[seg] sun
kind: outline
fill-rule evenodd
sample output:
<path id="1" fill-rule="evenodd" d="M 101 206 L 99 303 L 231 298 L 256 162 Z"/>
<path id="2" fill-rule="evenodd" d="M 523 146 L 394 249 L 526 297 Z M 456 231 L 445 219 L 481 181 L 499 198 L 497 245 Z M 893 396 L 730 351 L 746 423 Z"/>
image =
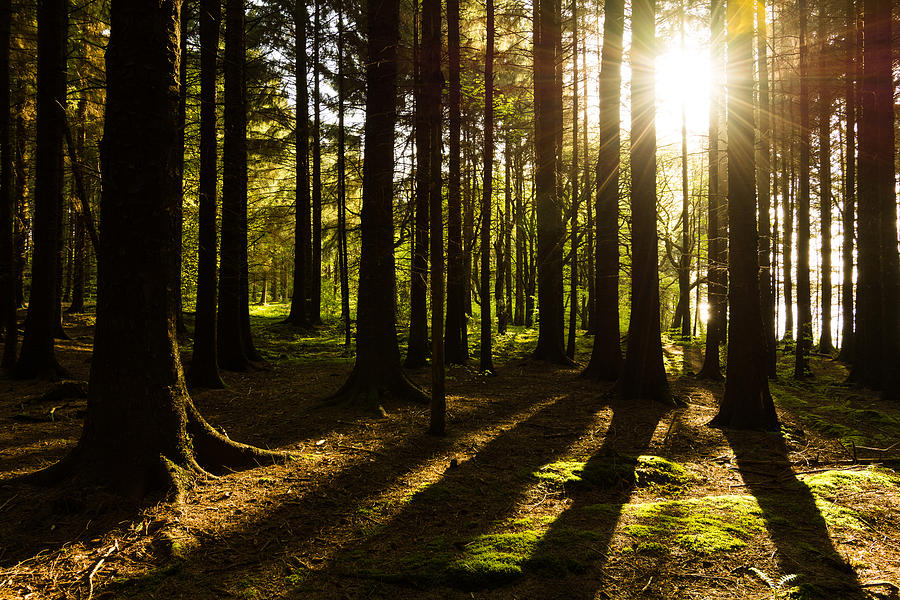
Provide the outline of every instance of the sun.
<path id="1" fill-rule="evenodd" d="M 664 49 L 656 59 L 656 82 L 657 112 L 656 119 L 658 146 L 673 145 L 680 147 L 683 109 L 686 120 L 689 152 L 698 152 L 705 147 L 709 124 L 710 90 L 710 63 L 709 50 L 700 36 L 687 36 L 684 48 L 679 45 Z"/>

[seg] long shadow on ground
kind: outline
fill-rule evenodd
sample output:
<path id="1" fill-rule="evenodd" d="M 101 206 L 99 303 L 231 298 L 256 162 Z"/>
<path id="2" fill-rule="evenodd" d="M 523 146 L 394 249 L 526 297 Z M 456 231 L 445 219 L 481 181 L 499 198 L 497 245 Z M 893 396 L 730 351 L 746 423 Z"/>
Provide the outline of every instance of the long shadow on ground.
<path id="1" fill-rule="evenodd" d="M 866 598 L 853 569 L 837 552 L 832 542 L 822 512 L 809 488 L 798 480 L 791 466 L 785 441 L 781 434 L 726 430 L 725 435 L 734 452 L 739 471 L 746 485 L 760 506 L 769 536 L 776 548 L 776 559 L 780 572 L 778 576 L 797 574 L 801 576 L 797 583 L 804 583 L 808 597 L 849 600 Z"/>
<path id="2" fill-rule="evenodd" d="M 292 598 L 320 598 L 367 597 L 372 594 L 400 597 L 428 592 L 433 597 L 450 597 L 463 593 L 448 586 L 470 589 L 504 583 L 518 576 L 521 566 L 512 563 L 479 565 L 478 558 L 467 557 L 467 544 L 493 533 L 497 527 L 516 513 L 528 490 L 535 482 L 531 473 L 564 455 L 581 436 L 591 433 L 602 405 L 581 394 L 569 394 L 549 404 L 488 442 L 472 458 L 446 470 L 438 481 L 418 491 L 401 511 L 381 522 L 372 534 L 347 545 L 322 568 L 314 570 L 285 597 Z"/>
<path id="3" fill-rule="evenodd" d="M 384 493 L 394 487 L 398 481 L 428 467 L 435 458 L 471 449 L 470 434 L 503 426 L 542 419 L 518 415 L 553 413 L 551 420 L 570 416 L 576 428 L 579 418 L 569 398 L 556 401 L 525 390 L 496 401 L 483 401 L 473 410 L 457 410 L 448 427 L 451 435 L 444 439 L 424 435 L 426 422 L 422 422 L 421 433 L 387 440 L 385 444 L 331 472 L 318 472 L 322 478 L 309 479 L 302 459 L 284 471 L 266 472 L 260 482 L 270 476 L 281 477 L 288 482 L 297 481 L 296 491 L 278 492 L 266 497 L 264 485 L 254 486 L 253 510 L 238 511 L 224 520 L 222 527 L 189 532 L 196 541 L 173 557 L 161 557 L 144 576 L 115 584 L 105 590 L 117 597 L 175 595 L 179 597 L 216 598 L 249 590 L 258 597 L 283 597 L 285 586 L 294 587 L 307 577 L 308 566 L 333 565 L 333 551 L 341 551 L 337 544 L 359 546 L 381 529 L 371 523 L 380 517 L 368 512 Z M 503 462 L 503 450 L 491 451 L 492 442 L 483 447 L 491 457 L 490 468 L 516 468 Z M 523 443 L 532 446 L 547 441 L 539 425 Z M 553 438 L 543 455 L 549 456 L 565 447 L 567 440 Z M 491 494 L 475 482 L 468 485 L 478 493 Z M 465 462 L 452 472 L 473 473 Z M 467 494 L 458 503 L 472 505 L 472 498 Z M 177 525 L 171 534 L 178 536 L 181 532 Z M 594 411 L 582 411 L 587 420 Z M 500 498 L 503 507 L 507 506 L 508 498 Z M 481 463 L 480 456 L 469 463 Z M 299 592 L 297 597 L 312 597 Z M 486 387 L 485 393 L 497 391 Z"/>
<path id="4" fill-rule="evenodd" d="M 605 585 L 603 569 L 618 522 L 638 482 L 634 458 L 647 450 L 659 423 L 672 409 L 658 404 L 617 400 L 613 407 L 613 415 L 601 448 L 588 459 L 584 466 L 579 484 L 566 490 L 572 498 L 572 504 L 553 521 L 537 545 L 532 556 L 537 558 L 531 570 L 536 576 L 526 582 L 529 596 L 544 598 L 593 599 Z"/>

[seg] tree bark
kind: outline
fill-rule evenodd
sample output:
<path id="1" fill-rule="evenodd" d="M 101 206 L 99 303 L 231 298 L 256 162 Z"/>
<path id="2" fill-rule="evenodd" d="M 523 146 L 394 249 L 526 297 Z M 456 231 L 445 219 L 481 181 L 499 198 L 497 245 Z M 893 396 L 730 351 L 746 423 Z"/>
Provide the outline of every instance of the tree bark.
<path id="1" fill-rule="evenodd" d="M 635 0 L 633 4 L 632 29 L 632 123 L 630 156 L 632 179 L 631 203 L 633 260 L 632 265 L 631 317 L 629 326 L 627 350 L 622 372 L 617 385 L 619 393 L 626 399 L 648 399 L 654 401 L 669 402 L 671 397 L 664 367 L 661 347 L 657 236 L 656 185 L 655 71 L 655 0 Z"/>
<path id="2" fill-rule="evenodd" d="M 19 379 L 56 379 L 66 375 L 66 371 L 58 364 L 54 354 L 54 337 L 60 324 L 59 301 L 59 289 L 63 170 L 62 165 L 62 147 L 65 124 L 67 11 L 68 7 L 66 0 L 48 0 L 38 5 L 37 130 L 35 157 L 35 176 L 32 275 L 31 290 L 22 346 L 14 374 Z"/>
<path id="3" fill-rule="evenodd" d="M 726 9 L 728 26 L 727 83 L 728 110 L 727 125 L 729 240 L 729 286 L 728 359 L 725 390 L 718 412 L 711 426 L 747 429 L 777 429 L 778 422 L 768 384 L 765 341 L 759 291 L 758 237 L 756 219 L 753 97 L 753 2 L 749 0 L 728 0 Z"/>
<path id="4" fill-rule="evenodd" d="M 410 279 L 410 316 L 407 354 L 404 364 L 405 368 L 418 368 L 426 365 L 428 350 L 427 307 L 427 283 L 429 246 L 429 196 L 430 174 L 430 134 L 423 97 L 423 54 L 422 41 L 418 38 L 415 43 L 414 73 L 415 83 L 415 110 L 416 168 L 415 222 Z M 419 37 L 417 27 L 414 36 Z"/>
<path id="5" fill-rule="evenodd" d="M 579 108 L 578 85 L 578 23 L 577 0 L 572 1 L 572 37 L 573 41 L 572 58 L 573 69 L 572 130 L 573 149 L 570 176 L 571 201 L 572 205 L 571 218 L 570 253 L 570 279 L 568 335 L 566 349 L 566 356 L 570 359 L 575 360 L 575 344 L 579 298 L 578 287 L 578 215 L 580 207 L 580 199 L 578 181 L 579 158 L 578 137 L 578 112 Z"/>
<path id="6" fill-rule="evenodd" d="M 308 315 L 310 322 L 314 325 L 321 325 L 322 247 L 321 237 L 322 233 L 322 193 L 321 170 L 321 143 L 320 84 L 320 7 L 319 0 L 315 0 L 314 26 L 313 73 L 314 80 L 313 87 L 313 97 L 314 109 L 313 126 L 312 207 L 312 242 L 310 274 L 311 278 L 311 288 Z"/>
<path id="7" fill-rule="evenodd" d="M 386 392 L 401 398 L 428 403 L 428 397 L 408 380 L 401 369 L 399 348 L 397 343 L 395 302 L 396 286 L 393 240 L 393 203 L 394 141 L 396 118 L 398 21 L 399 17 L 399 0 L 367 0 L 368 50 L 366 60 L 366 112 L 364 138 L 361 246 L 357 311 L 357 354 L 354 368 L 344 385 L 328 401 L 359 403 L 371 410 L 377 410 Z"/>
<path id="8" fill-rule="evenodd" d="M 157 490 L 174 492 L 176 499 L 189 480 L 205 473 L 204 468 L 249 466 L 275 454 L 232 442 L 215 432 L 196 411 L 185 389 L 174 330 L 177 211 L 177 186 L 182 147 L 177 143 L 178 54 L 170 51 L 178 43 L 180 2 L 136 3 L 113 0 L 111 8 L 111 32 L 107 55 L 107 97 L 104 141 L 101 219 L 104 233 L 101 243 L 97 323 L 85 426 L 79 444 L 65 460 L 29 478 L 41 483 L 72 475 L 83 485 L 97 485 L 139 499 Z"/>
<path id="9" fill-rule="evenodd" d="M 622 44 L 624 25 L 624 0 L 606 0 L 604 11 L 604 29 L 599 80 L 600 122 L 600 144 L 596 172 L 597 189 L 596 208 L 596 273 L 594 315 L 594 336 L 591 359 L 583 375 L 599 380 L 613 381 L 619 377 L 622 361 L 620 342 L 619 303 L 619 247 L 618 238 L 619 216 L 620 120 Z"/>
<path id="10" fill-rule="evenodd" d="M 493 373 L 490 277 L 490 248 L 493 181 L 494 136 L 493 86 L 494 40 L 494 19 L 493 0 L 486 0 L 486 33 L 484 117 L 484 146 L 483 183 L 481 209 L 480 277 L 481 325 L 480 331 L 479 370 L 484 373 Z"/>
<path id="11" fill-rule="evenodd" d="M 198 265 L 196 311 L 194 334 L 193 356 L 187 378 L 190 386 L 213 388 L 225 387 L 218 370 L 216 328 L 216 290 L 217 280 L 216 267 L 217 245 L 216 219 L 217 207 L 217 139 L 216 70 L 221 12 L 221 0 L 201 0 L 199 16 L 200 38 L 200 151 L 198 233 Z"/>
<path id="12" fill-rule="evenodd" d="M 462 232 L 461 199 L 461 150 L 460 146 L 461 128 L 460 104 L 461 100 L 460 59 L 459 0 L 448 0 L 447 7 L 448 52 L 449 56 L 449 94 L 448 99 L 449 121 L 448 190 L 447 209 L 448 213 L 447 230 L 447 299 L 445 345 L 445 356 L 448 363 L 463 364 L 469 359 L 466 339 L 465 292 L 465 274 Z"/>
<path id="13" fill-rule="evenodd" d="M 540 314 L 538 342 L 534 354 L 535 358 L 561 364 L 570 364 L 570 359 L 566 356 L 564 344 L 563 293 L 563 250 L 565 231 L 561 216 L 561 199 L 557 181 L 559 162 L 558 146 L 562 131 L 561 71 L 555 67 L 561 59 L 561 38 L 560 9 L 557 0 L 536 0 L 535 5 L 534 81 L 535 115 L 535 154 L 536 158 L 535 197 L 537 224 L 537 289 Z"/>
<path id="14" fill-rule="evenodd" d="M 768 41 L 766 7 L 765 0 L 760 0 L 757 4 L 757 52 L 759 92 L 758 97 L 758 122 L 756 179 L 759 222 L 759 265 L 760 296 L 766 351 L 767 374 L 771 378 L 776 378 L 775 304 L 773 299 L 771 258 L 772 230 L 770 218 L 771 204 L 771 159 L 772 134 L 768 66 Z"/>
<path id="15" fill-rule="evenodd" d="M 723 109 L 723 75 L 725 47 L 725 8 L 722 0 L 712 0 L 710 21 L 711 25 L 711 89 L 709 131 L 709 148 L 708 214 L 707 233 L 708 255 L 707 288 L 709 311 L 705 344 L 704 362 L 697 377 L 715 380 L 724 379 L 721 372 L 720 347 L 726 337 L 727 291 L 727 229 L 725 225 L 726 197 L 727 191 L 724 178 L 721 172 L 720 125 Z"/>
<path id="16" fill-rule="evenodd" d="M 799 109 L 800 113 L 799 132 L 799 193 L 796 206 L 797 216 L 797 340 L 795 348 L 795 359 L 794 378 L 802 378 L 810 376 L 809 356 L 812 346 L 812 328 L 810 266 L 810 123 L 809 110 L 809 53 L 806 0 L 798 0 L 800 51 L 799 64 Z"/>
<path id="17" fill-rule="evenodd" d="M 843 227 L 842 258 L 843 270 L 842 293 L 842 306 L 843 318 L 839 359 L 845 362 L 851 362 L 853 358 L 854 326 L 855 313 L 854 308 L 853 279 L 856 197 L 856 84 L 858 73 L 856 56 L 858 47 L 857 28 L 857 15 L 854 0 L 847 0 L 846 8 L 845 67 L 845 81 L 846 141 L 843 209 Z"/>
<path id="18" fill-rule="evenodd" d="M 15 204 L 12 183 L 13 156 L 12 152 L 11 119 L 10 66 L 9 53 L 11 37 L 11 0 L 1 0 L 0 5 L 0 329 L 4 334 L 4 349 L 0 362 L 0 369 L 11 369 L 15 364 L 18 340 L 16 310 L 15 269 L 14 220 Z"/>
<path id="19" fill-rule="evenodd" d="M 294 250 L 293 282 L 291 308 L 285 321 L 301 328 L 309 328 L 310 322 L 307 316 L 308 276 L 310 271 L 311 231 L 310 221 L 311 215 L 309 148 L 309 100 L 307 76 L 307 36 L 308 18 L 306 2 L 297 2 L 294 7 L 296 116 L 295 120 L 296 174 Z"/>

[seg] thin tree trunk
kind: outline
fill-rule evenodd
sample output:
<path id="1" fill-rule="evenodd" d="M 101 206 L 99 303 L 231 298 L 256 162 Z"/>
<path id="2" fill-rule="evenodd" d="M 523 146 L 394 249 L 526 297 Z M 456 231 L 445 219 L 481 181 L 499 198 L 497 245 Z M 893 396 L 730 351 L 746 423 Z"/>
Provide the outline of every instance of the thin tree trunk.
<path id="1" fill-rule="evenodd" d="M 461 197 L 461 150 L 460 146 L 461 128 L 460 104 L 461 100 L 460 59 L 459 0 L 448 0 L 447 7 L 448 52 L 449 56 L 449 94 L 448 99 L 449 121 L 448 192 L 447 209 L 448 213 L 447 230 L 447 301 L 445 343 L 445 355 L 448 363 L 463 364 L 469 359 L 466 338 L 465 296 L 465 274 L 462 232 Z"/>
<path id="2" fill-rule="evenodd" d="M 224 383 L 219 375 L 216 333 L 216 287 L 217 281 L 216 266 L 217 244 L 216 220 L 217 206 L 217 120 L 216 97 L 216 65 L 219 41 L 219 29 L 221 17 L 221 2 L 217 0 L 201 0 L 200 7 L 200 151 L 198 232 L 198 265 L 196 311 L 194 334 L 193 356 L 187 378 L 191 386 L 214 388 L 223 388 Z"/>
<path id="3" fill-rule="evenodd" d="M 771 205 L 771 157 L 772 134 L 768 68 L 768 42 L 766 4 L 764 0 L 759 0 L 757 4 L 757 53 L 759 90 L 758 99 L 758 122 L 756 179 L 759 225 L 760 298 L 767 355 L 766 363 L 768 376 L 772 378 L 776 377 L 776 358 L 775 305 L 772 292 L 771 261 L 772 228 L 770 219 Z"/>
<path id="4" fill-rule="evenodd" d="M 343 6 L 339 4 L 338 15 L 338 129 L 337 160 L 338 182 L 338 212 L 337 227 L 340 289 L 341 293 L 341 316 L 344 326 L 344 346 L 350 348 L 352 335 L 349 294 L 349 276 L 346 221 L 346 160 L 345 119 L 346 85 L 344 71 L 344 63 Z"/>
<path id="5" fill-rule="evenodd" d="M 0 360 L 0 369 L 11 369 L 15 364 L 18 340 L 17 333 L 15 274 L 14 216 L 15 206 L 12 183 L 13 158 L 11 129 L 10 56 L 11 26 L 11 0 L 1 0 L 0 5 L 0 329 L 4 334 L 4 351 Z"/>
<path id="6" fill-rule="evenodd" d="M 809 356 L 812 345 L 812 329 L 810 267 L 810 135 L 809 108 L 809 54 L 806 0 L 799 0 L 800 54 L 799 76 L 800 80 L 799 106 L 800 114 L 799 131 L 800 137 L 799 194 L 797 202 L 798 238 L 797 279 L 797 343 L 795 349 L 795 359 L 794 378 L 801 378 L 810 376 Z"/>
<path id="7" fill-rule="evenodd" d="M 818 350 L 823 354 L 831 354 L 834 350 L 831 331 L 832 311 L 832 248 L 831 237 L 832 209 L 831 140 L 831 107 L 832 99 L 828 81 L 820 77 L 818 126 L 819 142 L 819 171 L 821 262 L 821 330 Z M 819 35 L 822 40 L 821 50 L 823 57 L 828 51 L 825 8 L 820 2 L 819 11 Z"/>
<path id="8" fill-rule="evenodd" d="M 846 67 L 845 80 L 846 140 L 843 206 L 843 231 L 842 254 L 843 273 L 842 290 L 842 308 L 843 318 L 839 360 L 850 363 L 853 358 L 854 326 L 855 313 L 854 308 L 853 281 L 856 195 L 856 94 L 855 87 L 858 74 L 856 56 L 858 46 L 857 37 L 857 16 L 854 0 L 847 0 L 846 13 L 845 63 Z"/>
<path id="9" fill-rule="evenodd" d="M 486 0 L 486 39 L 485 66 L 484 129 L 484 168 L 481 210 L 480 277 L 481 321 L 479 371 L 493 374 L 492 349 L 491 301 L 490 294 L 490 248 L 493 175 L 494 138 L 493 89 L 494 35 L 494 11 L 493 0 Z"/>
<path id="10" fill-rule="evenodd" d="M 314 26 L 313 71 L 314 82 L 313 87 L 314 123 L 313 127 L 312 208 L 312 243 L 310 275 L 311 279 L 310 301 L 308 315 L 312 325 L 321 325 L 322 264 L 322 202 L 321 155 L 320 72 L 321 67 L 320 62 L 320 5 L 319 0 L 315 0 Z"/>
<path id="11" fill-rule="evenodd" d="M 575 360 L 575 344 L 577 316 L 579 302 L 578 285 L 578 216 L 580 205 L 578 178 L 579 165 L 578 160 L 578 116 L 579 106 L 578 83 L 579 72 L 578 67 L 578 23 L 577 0 L 572 1 L 572 37 L 573 41 L 572 60 L 573 69 L 572 132 L 573 145 L 570 178 L 571 201 L 572 205 L 571 220 L 570 255 L 570 279 L 568 335 L 566 349 L 566 357 Z"/>
<path id="12" fill-rule="evenodd" d="M 681 221 L 682 225 L 682 236 L 678 268 L 679 300 L 675 318 L 676 322 L 680 321 L 682 340 L 689 340 L 691 335 L 690 292 L 690 271 L 692 258 L 691 254 L 688 176 L 687 131 L 686 103 L 683 99 L 681 109 L 681 151 L 682 201 Z M 683 0 L 680 4 L 680 36 L 682 52 L 684 50 L 684 7 Z"/>

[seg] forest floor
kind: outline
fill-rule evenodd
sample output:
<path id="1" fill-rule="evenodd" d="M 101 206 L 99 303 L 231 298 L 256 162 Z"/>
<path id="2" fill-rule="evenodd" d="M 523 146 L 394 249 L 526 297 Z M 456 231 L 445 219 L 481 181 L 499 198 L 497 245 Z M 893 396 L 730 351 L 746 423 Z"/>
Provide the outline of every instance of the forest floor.
<path id="1" fill-rule="evenodd" d="M 666 359 L 677 407 L 619 401 L 609 394 L 610 386 L 579 379 L 579 368 L 561 368 L 528 359 L 537 332 L 519 327 L 498 338 L 497 377 L 484 376 L 471 367 L 448 367 L 448 436 L 427 436 L 427 406 L 388 403 L 385 415 L 364 414 L 350 407 L 322 406 L 321 399 L 337 389 L 352 366 L 335 329 L 303 334 L 278 322 L 287 307 L 277 305 L 254 309 L 255 335 L 267 362 L 251 373 L 224 373 L 228 389 L 191 394 L 207 420 L 236 440 L 290 452 L 294 459 L 199 482 L 180 505 L 126 506 L 87 490 L 36 488 L 9 480 L 59 460 L 77 441 L 86 400 L 44 396 L 54 384 L 0 380 L 0 598 L 391 598 L 615 599 L 898 598 L 900 577 L 900 477 L 891 469 L 900 453 L 900 407 L 843 384 L 846 368 L 827 357 L 813 357 L 814 379 L 797 382 L 789 378 L 789 354 L 772 389 L 783 425 L 780 434 L 709 429 L 723 386 L 694 378 L 701 352 L 697 345 L 666 344 Z M 90 364 L 93 316 L 65 317 L 71 340 L 58 343 L 58 358 L 76 381 L 86 382 Z M 430 370 L 411 371 L 412 378 L 427 389 Z M 589 339 L 584 339 L 577 358 L 587 360 Z"/>

